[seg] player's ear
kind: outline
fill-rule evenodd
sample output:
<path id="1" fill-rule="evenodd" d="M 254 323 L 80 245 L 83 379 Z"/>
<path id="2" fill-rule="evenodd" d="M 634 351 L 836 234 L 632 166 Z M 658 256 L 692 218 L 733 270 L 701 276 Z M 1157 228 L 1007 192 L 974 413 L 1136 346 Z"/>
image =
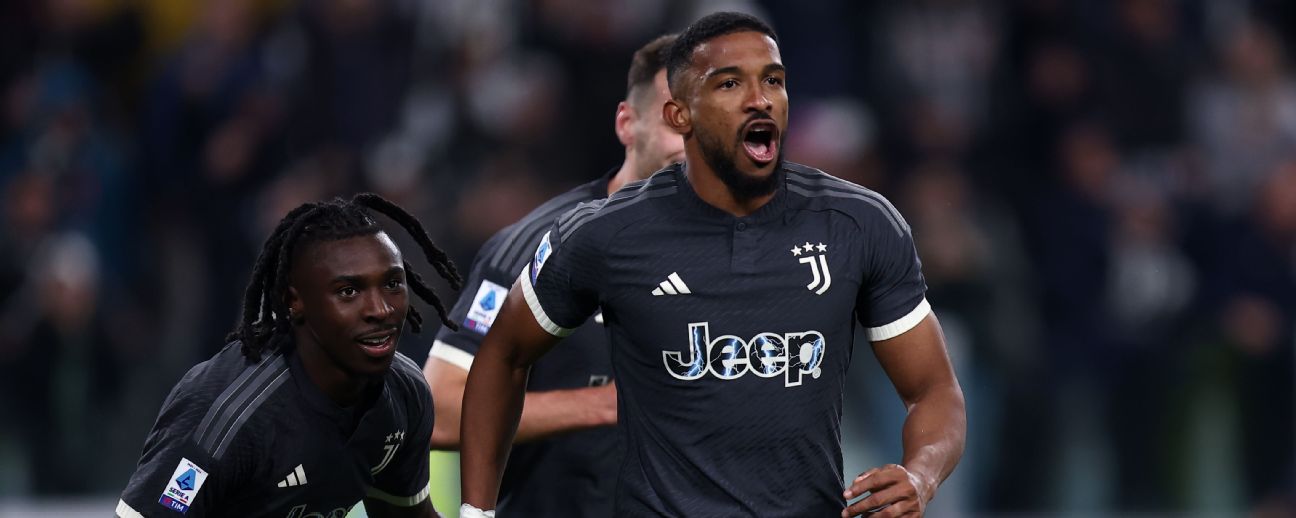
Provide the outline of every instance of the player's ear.
<path id="1" fill-rule="evenodd" d="M 688 135 L 691 131 L 691 114 L 687 106 L 678 100 L 673 98 L 666 101 L 662 109 L 663 118 L 666 123 L 672 130 L 681 135 Z"/>
<path id="2" fill-rule="evenodd" d="M 618 104 L 616 112 L 614 127 L 618 139 L 623 146 L 628 147 L 634 145 L 634 138 L 633 125 L 637 117 L 633 107 L 627 101 L 623 101 Z"/>
<path id="3" fill-rule="evenodd" d="M 304 319 L 304 304 L 301 297 L 295 287 L 289 286 L 285 297 L 289 312 L 288 318 L 291 323 L 295 325 L 301 323 Z"/>

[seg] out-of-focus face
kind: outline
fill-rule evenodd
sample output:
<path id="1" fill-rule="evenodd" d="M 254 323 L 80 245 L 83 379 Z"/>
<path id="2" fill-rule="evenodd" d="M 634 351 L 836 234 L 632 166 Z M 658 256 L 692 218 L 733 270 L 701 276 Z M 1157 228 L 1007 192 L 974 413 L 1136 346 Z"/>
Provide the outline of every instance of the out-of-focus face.
<path id="1" fill-rule="evenodd" d="M 682 137 L 668 126 L 662 116 L 662 107 L 670 97 L 664 68 L 655 75 L 650 91 L 639 93 L 631 103 L 635 113 L 635 119 L 631 126 L 634 140 L 632 145 L 637 161 L 636 175 L 638 179 L 646 178 L 655 172 L 673 163 L 682 162 L 684 158 L 684 142 Z"/>
<path id="2" fill-rule="evenodd" d="M 777 45 L 773 39 L 759 32 L 742 31 L 713 38 L 695 47 L 690 67 L 685 72 L 682 102 L 686 105 L 691 132 L 704 159 L 737 198 L 748 198 L 771 193 L 777 188 L 777 170 L 782 161 L 782 142 L 788 119 L 788 99 L 785 84 L 785 71 Z"/>
<path id="3" fill-rule="evenodd" d="M 300 252 L 293 265 L 290 307 L 294 315 L 299 348 L 316 348 L 331 361 L 332 367 L 350 377 L 369 377 L 382 375 L 392 362 L 408 308 L 406 280 L 400 251 L 384 232 L 342 239 L 312 243 Z"/>

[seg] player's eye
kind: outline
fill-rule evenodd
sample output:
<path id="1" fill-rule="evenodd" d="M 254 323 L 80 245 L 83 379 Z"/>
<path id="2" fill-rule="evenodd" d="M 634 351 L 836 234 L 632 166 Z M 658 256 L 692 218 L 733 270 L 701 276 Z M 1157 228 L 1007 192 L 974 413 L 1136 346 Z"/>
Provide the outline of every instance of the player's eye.
<path id="1" fill-rule="evenodd" d="M 735 79 L 728 79 L 719 84 L 720 89 L 730 89 L 736 87 L 738 83 Z"/>
<path id="2" fill-rule="evenodd" d="M 784 82 L 782 78 L 775 76 L 770 76 L 766 78 L 766 83 L 771 85 L 778 86 L 782 86 Z"/>
<path id="3" fill-rule="evenodd" d="M 359 293 L 354 287 L 350 286 L 345 286 L 337 290 L 337 294 L 345 298 L 353 297 Z"/>
<path id="4" fill-rule="evenodd" d="M 387 281 L 386 287 L 389 289 L 395 290 L 400 288 L 404 285 L 404 281 L 401 279 L 394 278 Z"/>

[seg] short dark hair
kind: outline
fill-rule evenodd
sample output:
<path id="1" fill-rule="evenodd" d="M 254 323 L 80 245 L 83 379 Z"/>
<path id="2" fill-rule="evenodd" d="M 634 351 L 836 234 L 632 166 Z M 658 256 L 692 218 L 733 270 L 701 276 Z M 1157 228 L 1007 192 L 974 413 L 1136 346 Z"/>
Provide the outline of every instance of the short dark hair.
<path id="1" fill-rule="evenodd" d="M 749 14 L 734 12 L 718 12 L 706 16 L 696 21 L 685 29 L 670 48 L 667 63 L 667 77 L 672 93 L 676 92 L 678 79 L 682 71 L 690 66 L 694 50 L 701 44 L 717 37 L 737 32 L 750 31 L 762 33 L 770 37 L 777 45 L 778 37 L 771 27 L 759 19 Z"/>
<path id="2" fill-rule="evenodd" d="M 672 45 L 677 40 L 678 34 L 666 34 L 656 38 L 638 49 L 633 55 L 627 78 L 626 100 L 636 104 L 640 94 L 646 86 L 651 89 L 656 74 L 665 68 Z"/>
<path id="3" fill-rule="evenodd" d="M 453 290 L 461 289 L 462 279 L 447 254 L 436 246 L 416 218 L 400 207 L 376 194 L 361 193 L 348 200 L 337 198 L 330 201 L 304 204 L 292 210 L 282 219 L 264 244 L 245 292 L 242 314 L 234 330 L 227 335 L 226 341 L 240 341 L 243 356 L 258 362 L 266 349 L 278 349 L 291 343 L 291 326 L 287 298 L 293 255 L 309 243 L 376 234 L 383 230 L 369 212 L 386 215 L 400 225 L 421 247 L 428 261 Z M 415 294 L 433 306 L 445 326 L 457 330 L 457 325 L 448 319 L 446 310 L 431 286 L 427 285 L 406 260 L 404 266 L 409 286 Z M 411 305 L 405 317 L 415 333 L 420 332 L 423 321 L 422 317 Z"/>

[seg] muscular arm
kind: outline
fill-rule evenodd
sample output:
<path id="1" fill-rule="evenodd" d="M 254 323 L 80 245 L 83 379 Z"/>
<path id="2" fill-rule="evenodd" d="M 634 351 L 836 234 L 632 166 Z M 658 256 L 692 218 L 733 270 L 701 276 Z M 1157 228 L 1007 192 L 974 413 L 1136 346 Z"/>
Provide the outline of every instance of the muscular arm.
<path id="1" fill-rule="evenodd" d="M 914 510 L 921 513 L 939 485 L 953 470 L 963 453 L 966 431 L 966 419 L 963 395 L 949 360 L 940 326 L 934 314 L 929 314 L 916 327 L 896 337 L 874 343 L 874 353 L 909 411 L 902 430 L 903 457 L 900 465 L 873 469 L 857 477 L 846 493 L 848 500 L 869 491 L 870 496 L 850 506 L 843 514 L 851 516 L 885 505 L 891 505 L 882 515 L 891 516 Z"/>
<path id="2" fill-rule="evenodd" d="M 528 391 L 525 395 L 523 411 L 514 442 L 522 443 L 544 439 L 562 433 L 616 424 L 617 415 L 616 390 L 612 384 L 607 386 L 547 391 Z M 446 450 L 459 450 L 462 403 L 468 372 L 459 366 L 435 357 L 430 357 L 425 365 L 424 374 L 432 390 L 436 417 L 431 443 L 431 449 Z"/>
<path id="3" fill-rule="evenodd" d="M 481 509 L 494 509 L 509 448 L 518 429 L 518 424 L 522 414 L 526 383 L 530 365 L 559 340 L 539 326 L 526 304 L 520 284 L 515 282 L 490 331 L 484 339 L 467 378 L 463 398 L 460 434 L 462 439 L 461 474 L 463 502 Z"/>

